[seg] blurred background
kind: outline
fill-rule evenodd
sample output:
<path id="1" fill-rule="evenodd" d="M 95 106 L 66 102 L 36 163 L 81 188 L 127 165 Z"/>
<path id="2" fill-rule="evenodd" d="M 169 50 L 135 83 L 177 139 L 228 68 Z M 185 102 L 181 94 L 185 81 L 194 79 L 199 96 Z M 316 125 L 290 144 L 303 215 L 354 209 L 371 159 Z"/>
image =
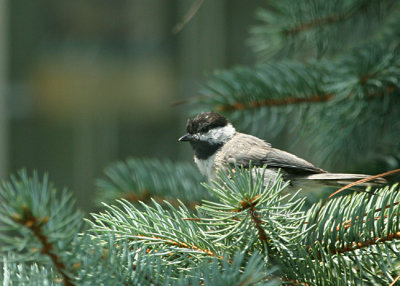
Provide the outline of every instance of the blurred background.
<path id="1" fill-rule="evenodd" d="M 179 33 L 172 33 L 175 26 L 181 22 L 195 0 L 113 0 L 59 1 L 37 0 L 0 0 L 0 178 L 5 178 L 22 168 L 49 173 L 52 180 L 58 188 L 66 187 L 75 191 L 79 207 L 89 211 L 93 206 L 94 179 L 101 176 L 103 168 L 113 161 L 125 159 L 129 156 L 167 158 L 174 160 L 191 160 L 192 154 L 189 147 L 178 144 L 177 138 L 183 133 L 189 109 L 187 105 L 173 105 L 197 94 L 206 74 L 217 68 L 226 68 L 238 64 L 248 64 L 253 62 L 253 55 L 246 45 L 247 31 L 254 21 L 254 10 L 266 2 L 233 0 L 205 1 L 194 16 Z"/>

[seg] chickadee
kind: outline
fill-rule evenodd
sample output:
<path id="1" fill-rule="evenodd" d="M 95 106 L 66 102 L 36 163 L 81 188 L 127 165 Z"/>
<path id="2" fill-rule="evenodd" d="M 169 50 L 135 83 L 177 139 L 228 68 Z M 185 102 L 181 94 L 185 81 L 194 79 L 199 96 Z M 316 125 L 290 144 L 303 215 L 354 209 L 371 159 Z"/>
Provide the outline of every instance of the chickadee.
<path id="1" fill-rule="evenodd" d="M 254 136 L 238 132 L 228 120 L 220 114 L 213 112 L 203 112 L 187 122 L 187 133 L 178 139 L 181 141 L 185 141 L 189 142 L 194 150 L 194 160 L 200 171 L 204 175 L 211 181 L 216 179 L 218 170 L 226 170 L 233 167 L 236 164 L 245 168 L 251 166 L 261 168 L 267 166 L 264 174 L 265 184 L 276 179 L 280 168 L 283 180 L 290 180 L 290 185 L 294 188 L 311 188 L 329 186 L 337 186 L 346 185 L 357 180 L 369 177 L 368 175 L 358 174 L 330 173 L 290 153 L 274 148 L 267 142 Z M 373 186 L 383 184 L 387 181 L 379 178 L 360 185 L 361 186 Z"/>

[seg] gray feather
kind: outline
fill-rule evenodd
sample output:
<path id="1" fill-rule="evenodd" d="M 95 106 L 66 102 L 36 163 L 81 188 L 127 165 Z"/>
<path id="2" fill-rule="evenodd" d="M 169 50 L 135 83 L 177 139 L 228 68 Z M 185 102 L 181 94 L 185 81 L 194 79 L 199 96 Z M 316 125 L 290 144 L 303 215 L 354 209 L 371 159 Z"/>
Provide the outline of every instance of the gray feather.
<path id="1" fill-rule="evenodd" d="M 325 171 L 315 166 L 307 161 L 287 152 L 278 149 L 272 148 L 270 144 L 254 136 L 237 132 L 230 141 L 225 144 L 217 154 L 216 163 L 222 164 L 227 162 L 231 165 L 237 164 L 240 166 L 248 167 L 251 161 L 252 166 L 257 166 L 261 167 L 267 165 L 268 167 L 279 168 L 283 169 L 289 173 L 304 174 L 311 174 L 324 173 Z"/>
<path id="2" fill-rule="evenodd" d="M 370 177 L 369 175 L 359 174 L 336 173 L 326 173 L 322 174 L 315 174 L 304 177 L 303 179 L 323 182 L 327 185 L 331 184 L 336 185 L 346 185 L 354 182 L 358 180 L 364 179 Z M 364 183 L 363 183 L 356 185 L 361 187 L 366 186 L 377 186 L 382 184 L 386 184 L 387 182 L 385 179 L 381 178 L 376 178 L 372 180 Z"/>
<path id="3" fill-rule="evenodd" d="M 227 163 L 231 167 L 236 163 L 238 166 L 249 167 L 251 161 L 252 167 L 262 167 L 267 165 L 267 169 L 265 175 L 266 184 L 275 179 L 278 169 L 281 169 L 281 173 L 284 179 L 291 181 L 291 186 L 295 188 L 311 188 L 329 186 L 333 186 L 338 187 L 346 185 L 361 179 L 369 177 L 369 175 L 357 174 L 327 173 L 329 172 L 316 167 L 307 161 L 287 152 L 274 148 L 268 143 L 254 136 L 237 132 L 232 139 L 225 143 L 223 147 L 217 152 L 214 163 L 216 168 L 225 168 Z M 385 184 L 386 180 L 380 178 L 358 185 L 356 187 L 375 186 Z"/>

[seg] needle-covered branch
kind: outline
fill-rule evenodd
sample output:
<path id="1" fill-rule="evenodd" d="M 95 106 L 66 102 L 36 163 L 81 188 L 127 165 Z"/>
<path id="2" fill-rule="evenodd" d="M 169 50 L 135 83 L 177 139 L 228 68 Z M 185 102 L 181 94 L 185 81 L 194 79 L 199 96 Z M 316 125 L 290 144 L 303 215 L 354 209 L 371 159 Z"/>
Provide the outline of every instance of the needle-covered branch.
<path id="1" fill-rule="evenodd" d="M 319 211 L 313 208 L 309 210 L 307 221 L 311 223 L 306 225 L 309 227 L 312 223 L 315 227 L 313 232 L 305 238 L 305 245 L 311 245 L 318 241 L 324 246 L 326 246 L 334 253 L 354 250 L 374 244 L 392 240 L 397 238 L 400 227 L 400 217 L 399 219 L 400 206 L 398 203 L 400 199 L 400 194 L 398 186 L 394 185 L 393 187 L 376 190 L 374 195 L 366 193 L 355 193 L 351 195 L 340 197 L 331 201 Z"/>
<path id="2" fill-rule="evenodd" d="M 230 70 L 216 72 L 204 86 L 202 91 L 203 97 L 197 98 L 197 102 L 210 109 L 229 113 L 229 117 L 241 132 L 247 132 L 270 141 L 284 130 L 288 130 L 294 143 L 305 142 L 306 151 L 319 150 L 312 153 L 313 161 L 323 165 L 328 159 L 331 165 L 346 166 L 350 157 L 353 162 L 382 159 L 397 154 L 400 149 L 400 141 L 393 137 L 400 132 L 399 110 L 400 102 L 400 45 L 393 41 L 388 41 L 367 45 L 350 53 L 329 59 L 304 63 L 294 61 L 272 62 L 251 67 L 237 67 Z"/>
<path id="3" fill-rule="evenodd" d="M 287 56 L 301 58 L 320 57 L 334 54 L 346 47 L 354 47 L 368 37 L 377 33 L 386 20 L 396 17 L 398 5 L 394 0 L 375 1 L 361 0 L 339 1 L 329 1 L 319 0 L 311 2 L 307 1 L 274 0 L 268 2 L 268 6 L 257 10 L 258 24 L 251 28 L 249 42 L 260 59 L 266 61 L 272 58 Z"/>
<path id="4" fill-rule="evenodd" d="M 204 188 L 212 194 L 215 200 L 203 202 L 197 209 L 197 216 L 183 204 L 177 207 L 167 202 L 162 205 L 153 201 L 151 206 L 145 203 L 133 204 L 125 200 L 119 201 L 119 206 L 107 204 L 104 212 L 93 215 L 94 221 L 88 221 L 90 229 L 82 228 L 82 217 L 70 203 L 70 196 L 65 193 L 58 198 L 47 179 L 40 181 L 36 173 L 31 179 L 24 173 L 3 184 L 1 191 L 2 233 L 1 239 L 4 254 L 2 279 L 14 284 L 18 277 L 27 281 L 33 277 L 42 283 L 49 281 L 66 285 L 81 285 L 85 283 L 115 285 L 199 285 L 220 279 L 227 281 L 238 280 L 233 285 L 265 285 L 274 281 L 294 281 L 298 284 L 332 285 L 349 281 L 374 281 L 379 284 L 392 282 L 399 274 L 395 267 L 399 259 L 400 225 L 400 193 L 397 185 L 370 192 L 357 193 L 332 199 L 320 209 L 320 203 L 312 205 L 307 212 L 302 209 L 304 199 L 298 199 L 297 194 L 287 195 L 283 194 L 288 183 L 279 178 L 269 185 L 264 185 L 263 169 L 254 170 L 237 167 L 228 173 L 221 173 L 218 179 Z M 11 235 L 19 234 L 15 241 Z M 274 272 L 269 271 L 278 267 Z"/>
<path id="5" fill-rule="evenodd" d="M 389 284 L 398 274 L 397 265 L 400 255 L 398 248 L 400 244 L 400 228 L 398 215 L 400 210 L 398 204 L 400 197 L 398 186 L 394 185 L 380 190 L 376 190 L 374 195 L 366 193 L 358 193 L 333 199 L 319 211 L 320 204 L 315 204 L 307 213 L 307 222 L 302 227 L 310 230 L 298 240 L 298 244 L 293 248 L 288 248 L 277 258 L 285 269 L 287 267 L 296 270 L 293 272 L 285 272 L 290 279 L 301 281 L 312 284 L 325 285 L 340 285 L 348 281 L 359 283 L 363 281 L 374 281 L 379 284 Z"/>
<path id="6" fill-rule="evenodd" d="M 55 273 L 59 274 L 64 285 L 74 285 L 68 274 L 71 265 L 67 265 L 65 261 L 69 245 L 73 240 L 82 226 L 82 214 L 75 209 L 74 202 L 69 194 L 64 191 L 58 200 L 56 191 L 50 183 L 47 176 L 41 180 L 36 172 L 32 177 L 28 177 L 27 171 L 21 171 L 18 176 L 12 176 L 9 182 L 3 182 L 0 191 L 0 228 L 1 232 L 0 241 L 1 246 L 0 250 L 3 255 L 12 252 L 15 260 L 32 261 L 39 261 L 55 269 Z"/>
<path id="7" fill-rule="evenodd" d="M 256 14 L 261 21 L 251 31 L 250 42 L 260 59 L 252 66 L 238 66 L 228 70 L 216 71 L 211 75 L 201 91 L 201 95 L 193 100 L 205 109 L 228 113 L 229 117 L 240 131 L 252 134 L 270 141 L 283 133 L 296 147 L 304 145 L 302 152 L 308 152 L 313 162 L 328 169 L 332 166 L 342 169 L 349 165 L 387 165 L 388 170 L 400 166 L 400 141 L 395 137 L 400 131 L 399 109 L 400 103 L 400 44 L 400 2 L 392 0 L 376 1 L 355 0 L 347 1 L 271 1 Z"/>
<path id="8" fill-rule="evenodd" d="M 153 201 L 153 207 L 142 203 L 140 207 L 134 207 L 129 201 L 119 201 L 121 207 L 106 205 L 106 212 L 98 214 L 93 214 L 95 221 L 91 223 L 93 230 L 100 235 L 114 233 L 123 240 L 127 239 L 131 245 L 135 245 L 139 243 L 145 243 L 148 248 L 154 255 L 165 256 L 167 260 L 172 259 L 170 263 L 176 264 L 180 262 L 184 264 L 189 264 L 196 260 L 213 257 L 222 257 L 222 252 L 209 241 L 205 237 L 206 227 L 202 226 L 191 220 L 186 219 L 193 216 L 183 204 L 177 209 L 168 203 L 168 209 L 164 209 L 157 202 Z"/>
<path id="9" fill-rule="evenodd" d="M 300 234 L 298 230 L 304 218 L 304 214 L 301 209 L 305 199 L 296 199 L 294 194 L 289 200 L 289 195 L 282 194 L 288 184 L 279 178 L 271 185 L 264 185 L 264 172 L 250 172 L 237 166 L 230 174 L 220 173 L 220 180 L 205 187 L 218 198 L 220 202 L 204 202 L 198 209 L 202 218 L 202 223 L 206 224 L 209 228 L 206 234 L 217 243 L 227 249 L 252 249 L 256 247 L 260 250 L 265 250 L 265 246 L 270 250 L 279 251 L 287 245 Z"/>
<path id="10" fill-rule="evenodd" d="M 112 202 L 117 199 L 124 199 L 133 203 L 141 202 L 150 203 L 152 198 L 162 205 L 166 201 L 176 206 L 180 206 L 179 200 L 185 202 L 189 208 L 193 209 L 203 198 L 211 199 L 210 195 L 203 191 L 200 185 L 201 180 L 203 179 L 194 165 L 187 162 L 175 163 L 168 160 L 144 159 L 130 158 L 123 162 L 114 163 L 105 169 L 105 174 L 104 178 L 96 180 L 96 185 L 99 191 L 99 202 Z"/>

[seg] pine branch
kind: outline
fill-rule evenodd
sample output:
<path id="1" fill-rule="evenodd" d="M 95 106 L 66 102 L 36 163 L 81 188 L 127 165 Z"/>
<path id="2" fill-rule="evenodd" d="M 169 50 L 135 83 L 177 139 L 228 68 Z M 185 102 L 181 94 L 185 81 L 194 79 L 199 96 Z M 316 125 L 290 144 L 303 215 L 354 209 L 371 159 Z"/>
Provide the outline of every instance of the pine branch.
<path id="1" fill-rule="evenodd" d="M 220 261 L 216 260 L 212 261 L 212 263 L 206 262 L 202 263 L 198 269 L 192 271 L 187 285 L 233 285 L 237 286 L 254 285 L 280 285 L 278 279 L 274 279 L 273 276 L 277 269 L 275 268 L 267 268 L 262 254 L 257 252 L 252 253 L 251 256 L 243 252 L 236 252 L 229 263 L 228 263 L 226 258 Z"/>
<path id="2" fill-rule="evenodd" d="M 278 250 L 282 249 L 301 233 L 294 232 L 295 225 L 302 222 L 303 214 L 299 211 L 304 201 L 294 199 L 287 201 L 287 196 L 281 196 L 282 191 L 288 186 L 279 178 L 271 186 L 264 186 L 264 173 L 260 172 L 253 176 L 251 172 L 237 167 L 227 174 L 223 173 L 220 174 L 220 181 L 212 183 L 214 185 L 205 185 L 209 191 L 213 192 L 220 202 L 205 202 L 197 208 L 202 216 L 201 224 L 209 225 L 209 231 L 205 234 L 217 244 L 223 243 L 227 249 L 250 249 L 256 246 L 261 252 L 265 246 Z"/>
<path id="3" fill-rule="evenodd" d="M 216 257 L 220 259 L 224 259 L 222 255 L 217 255 L 213 252 L 209 250 L 200 248 L 198 246 L 194 245 L 190 245 L 184 242 L 175 241 L 171 239 L 167 239 L 160 237 L 154 236 L 154 235 L 150 237 L 142 235 L 138 235 L 138 237 L 147 241 L 151 241 L 154 242 L 158 241 L 167 245 L 175 246 L 179 248 L 185 249 L 198 251 L 203 253 L 212 257 Z M 187 220 L 189 219 L 184 219 Z"/>
<path id="4" fill-rule="evenodd" d="M 23 208 L 23 214 L 21 218 L 17 213 L 13 218 L 16 222 L 26 227 L 32 231 L 35 238 L 39 241 L 42 246 L 40 252 L 44 255 L 48 256 L 52 262 L 54 266 L 58 272 L 62 277 L 63 283 L 67 286 L 73 286 L 74 284 L 68 275 L 67 276 L 68 271 L 65 264 L 63 263 L 61 258 L 54 252 L 54 248 L 53 244 L 49 241 L 49 237 L 44 233 L 43 226 L 49 221 L 49 217 L 47 216 L 41 219 L 34 216 L 31 210 L 25 205 L 21 208 Z"/>
<path id="5" fill-rule="evenodd" d="M 202 180 L 193 164 L 145 159 L 129 159 L 106 168 L 104 178 L 96 182 L 102 201 L 106 201 L 104 212 L 95 214 L 87 222 L 91 229 L 84 229 L 80 212 L 76 210 L 69 194 L 56 195 L 46 176 L 41 181 L 35 172 L 30 179 L 24 171 L 0 187 L 0 252 L 2 256 L 0 279 L 4 285 L 18 285 L 22 283 L 36 286 L 57 284 L 72 285 L 231 285 L 238 286 L 282 283 L 296 285 L 394 284 L 399 279 L 400 243 L 400 191 L 397 185 L 378 190 L 332 198 L 325 204 L 320 202 L 303 209 L 304 199 L 283 194 L 289 182 L 284 182 L 279 175 L 270 185 L 265 185 L 264 170 L 236 168 L 227 173 L 221 173 L 214 183 L 199 185 Z M 262 61 L 287 55 L 287 60 L 215 72 L 203 89 L 203 97 L 195 101 L 210 109 L 227 112 L 237 128 L 260 137 L 277 135 L 284 128 L 293 134 L 293 138 L 303 138 L 320 162 L 325 158 L 346 162 L 345 155 L 353 161 L 355 150 L 364 158 L 371 154 L 395 157 L 400 151 L 400 142 L 397 137 L 400 132 L 399 108 L 400 104 L 400 20 L 396 13 L 400 10 L 400 4 L 393 0 L 308 1 L 273 0 L 259 15 L 262 22 L 252 30 L 251 43 Z M 110 204 L 120 197 L 118 205 Z M 197 9 L 203 1 L 196 1 Z"/>
<path id="6" fill-rule="evenodd" d="M 267 100 L 257 101 L 246 103 L 239 103 L 239 102 L 227 105 L 216 106 L 216 110 L 220 112 L 231 112 L 237 110 L 242 110 L 247 109 L 264 107 L 281 106 L 285 106 L 294 104 L 307 103 L 317 103 L 329 101 L 333 99 L 333 94 L 327 94 L 325 95 L 314 95 L 309 97 L 303 98 L 291 97 L 280 99 L 271 99 Z"/>
<path id="7" fill-rule="evenodd" d="M 400 195 L 395 184 L 391 189 L 387 188 L 377 193 L 377 194 L 367 199 L 368 194 L 358 194 L 342 198 L 338 198 L 335 202 L 330 202 L 328 206 L 322 208 L 320 213 L 317 208 L 310 211 L 314 217 L 318 217 L 314 225 L 316 228 L 311 235 L 306 238 L 306 244 L 311 245 L 318 241 L 323 245 L 327 246 L 331 253 L 343 253 L 356 250 L 376 244 L 384 243 L 399 238 L 398 233 L 400 229 L 398 215 L 400 211 L 398 204 Z M 320 225 L 324 225 L 324 229 L 320 229 Z M 359 219 L 364 216 L 367 219 Z M 350 220 L 345 218 L 351 216 Z M 324 217 L 319 217 L 322 213 Z"/>
<path id="8" fill-rule="evenodd" d="M 39 265 L 35 263 L 30 265 L 24 264 L 14 264 L 7 259 L 14 260 L 14 257 L 3 257 L 3 270 L 0 274 L 0 280 L 2 283 L 2 285 L 10 285 L 8 286 L 19 285 L 39 286 L 48 285 L 62 285 L 63 279 L 58 276 L 50 269 Z"/>
<path id="9" fill-rule="evenodd" d="M 41 181 L 38 175 L 35 171 L 30 179 L 25 171 L 21 171 L 18 177 L 12 175 L 10 181 L 4 181 L 0 190 L 0 228 L 2 232 L 0 235 L 0 240 L 1 246 L 0 251 L 4 256 L 11 252 L 16 261 L 35 261 L 40 266 L 48 266 L 53 267 L 62 278 L 64 285 L 74 285 L 73 279 L 69 276 L 71 269 L 65 260 L 68 255 L 68 249 L 71 243 L 75 238 L 82 226 L 82 213 L 76 209 L 70 194 L 63 192 L 58 198 L 56 192 L 49 182 L 46 175 Z"/>
<path id="10" fill-rule="evenodd" d="M 324 207 L 328 200 L 340 193 L 355 186 L 360 185 L 363 183 L 372 181 L 375 179 L 381 178 L 400 172 L 400 169 L 396 169 L 394 170 L 388 171 L 377 175 L 371 176 L 355 181 L 344 186 L 340 188 L 336 191 L 332 193 L 321 203 L 320 207 L 317 211 L 315 217 L 316 220 L 318 216 L 318 215 L 323 207 Z M 351 221 L 350 219 L 346 224 L 350 223 Z M 397 202 L 393 204 L 395 205 L 399 204 Z M 381 207 L 380 209 L 377 211 L 381 211 Z M 364 214 L 365 217 L 368 214 Z M 385 181 L 381 182 L 384 183 Z M 358 217 L 355 218 L 358 219 Z M 373 194 L 375 193 L 370 193 Z"/>
<path id="11" fill-rule="evenodd" d="M 346 165 L 350 161 L 375 160 L 380 156 L 392 156 L 394 150 L 400 150 L 400 141 L 392 137 L 400 131 L 400 122 L 396 116 L 398 112 L 400 88 L 400 58 L 399 45 L 395 45 L 395 40 L 369 45 L 337 58 L 306 64 L 296 62 L 274 63 L 259 65 L 252 68 L 238 67 L 228 71 L 217 71 L 202 90 L 204 97 L 196 100 L 208 109 L 226 112 L 238 130 L 264 138 L 268 134 L 267 142 L 286 128 L 298 142 L 304 139 L 310 151 L 314 149 L 312 161 L 319 165 L 328 161 L 339 168 Z M 376 140 L 377 136 L 383 140 Z"/>
<path id="12" fill-rule="evenodd" d="M 298 25 L 294 27 L 292 27 L 283 32 L 289 35 L 294 35 L 310 29 L 338 22 L 345 20 L 349 18 L 354 14 L 355 10 L 352 11 L 347 11 L 346 13 L 338 14 L 340 13 L 335 13 L 323 18 L 315 19 L 309 22 L 301 23 Z"/>
<path id="13" fill-rule="evenodd" d="M 255 227 L 257 230 L 259 239 L 262 244 L 262 245 L 267 244 L 270 242 L 262 226 L 264 224 L 261 219 L 261 217 L 257 212 L 257 208 L 256 206 L 260 197 L 260 194 L 249 200 L 242 201 L 241 206 L 242 204 L 242 209 L 241 211 L 248 209 L 251 219 L 254 223 Z"/>
<path id="14" fill-rule="evenodd" d="M 169 253 L 166 258 L 176 255 L 184 257 L 181 263 L 187 263 L 185 255 L 189 255 L 194 259 L 201 259 L 205 257 L 221 257 L 220 251 L 210 242 L 205 239 L 204 234 L 207 229 L 186 218 L 193 217 L 183 205 L 178 209 L 167 203 L 168 210 L 163 209 L 159 204 L 153 201 L 154 208 L 147 206 L 142 203 L 140 209 L 135 208 L 132 204 L 126 201 L 119 201 L 123 209 L 112 206 L 105 205 L 107 209 L 107 213 L 93 214 L 95 221 L 91 223 L 94 232 L 100 235 L 106 234 L 117 233 L 123 238 L 128 237 L 131 244 L 145 243 L 149 249 L 153 249 L 160 255 L 165 252 Z M 179 259 L 173 262 L 178 263 Z"/>
<path id="15" fill-rule="evenodd" d="M 143 203 L 138 208 L 126 201 L 120 201 L 120 207 L 106 205 L 105 213 L 93 214 L 95 221 L 89 222 L 93 230 L 71 239 L 65 236 L 70 243 L 65 255 L 54 252 L 63 241 L 53 242 L 48 224 L 55 221 L 54 214 L 44 212 L 37 214 L 39 204 L 49 193 L 40 200 L 37 196 L 46 192 L 48 184 L 22 177 L 22 181 L 14 180 L 15 189 L 8 185 L 0 194 L 7 199 L 13 197 L 12 190 L 19 190 L 21 197 L 29 195 L 35 202 L 17 212 L 12 208 L 8 209 L 9 220 L 3 220 L 17 228 L 29 229 L 43 247 L 42 254 L 50 256 L 51 264 L 40 264 L 30 272 L 20 273 L 27 280 L 44 266 L 50 269 L 47 276 L 40 278 L 42 282 L 51 278 L 68 285 L 79 283 L 118 285 L 136 285 L 140 284 L 165 285 L 171 284 L 182 285 L 212 285 L 214 279 L 232 279 L 232 273 L 236 273 L 234 285 L 267 284 L 274 280 L 269 269 L 272 263 L 281 267 L 280 278 L 298 285 L 329 285 L 333 281 L 340 284 L 350 280 L 355 282 L 367 279 L 378 283 L 391 282 L 390 273 L 395 273 L 394 259 L 400 259 L 400 253 L 396 247 L 388 247 L 399 242 L 400 234 L 400 193 L 397 186 L 378 191 L 376 196 L 369 197 L 367 193 L 356 194 L 331 200 L 323 208 L 312 226 L 304 223 L 315 218 L 319 205 L 314 205 L 305 213 L 301 210 L 303 201 L 281 195 L 286 186 L 279 177 L 269 186 L 264 185 L 264 172 L 250 172 L 237 166 L 228 173 L 220 173 L 220 178 L 211 185 L 204 186 L 216 196 L 217 201 L 208 201 L 198 208 L 200 217 L 190 213 L 183 204 L 178 208 L 166 203 L 167 209 L 153 201 L 153 208 Z M 60 210 L 59 205 L 67 205 L 61 197 L 61 204 L 48 199 L 47 211 L 54 209 Z M 65 277 L 54 278 L 68 269 L 69 284 Z M 13 276 L 6 271 L 7 280 L 14 281 L 17 276 Z M 7 263 L 6 269 L 14 269 L 16 264 Z M 354 271 L 354 260 L 360 270 Z M 2 204 L 0 210 L 4 212 L 6 204 Z M 263 259 L 256 253 L 261 250 Z"/>
<path id="16" fill-rule="evenodd" d="M 125 199 L 133 203 L 143 202 L 148 203 L 154 200 L 161 204 L 167 201 L 176 206 L 180 204 L 179 200 L 183 201 L 192 209 L 201 199 L 206 198 L 211 199 L 210 195 L 204 192 L 200 187 L 200 183 L 202 179 L 194 165 L 190 163 L 176 163 L 166 160 L 162 161 L 154 159 L 134 159 L 130 158 L 124 162 L 116 162 L 105 169 L 105 178 L 96 181 L 96 185 L 99 191 L 99 201 L 106 202 L 111 202 L 118 198 Z"/>
<path id="17" fill-rule="evenodd" d="M 345 50 L 356 46 L 360 43 L 369 42 L 365 39 L 371 38 L 377 33 L 388 17 L 396 17 L 396 11 L 399 6 L 397 2 L 392 0 L 378 1 L 367 1 L 363 0 L 326 2 L 322 0 L 311 3 L 306 1 L 294 2 L 290 1 L 269 1 L 267 8 L 259 9 L 256 15 L 259 23 L 251 29 L 249 42 L 261 61 L 265 62 L 273 58 L 297 58 L 303 60 L 316 57 L 321 58 L 325 55 L 331 56 Z M 342 31 L 353 31 L 346 34 Z"/>
<path id="18" fill-rule="evenodd" d="M 400 226 L 398 215 L 400 211 L 398 203 L 400 196 L 397 184 L 393 187 L 375 191 L 376 195 L 370 196 L 366 193 L 350 195 L 334 199 L 322 208 L 319 215 L 316 215 L 321 203 L 313 206 L 308 212 L 308 221 L 312 221 L 315 216 L 319 217 L 312 226 L 306 224 L 299 230 L 310 229 L 299 239 L 300 244 L 295 244 L 282 249 L 280 255 L 275 257 L 275 261 L 280 264 L 288 280 L 295 281 L 300 284 L 323 285 L 340 285 L 347 281 L 351 281 L 356 284 L 362 281 L 374 281 L 378 284 L 390 283 L 393 279 L 390 275 L 396 272 L 396 264 L 393 262 L 400 258 L 400 252 L 396 249 L 399 244 Z M 353 269 L 356 264 L 358 270 Z"/>
<path id="19" fill-rule="evenodd" d="M 295 111 L 300 113 L 310 108 L 306 103 L 310 101 L 326 100 L 330 99 L 328 93 L 321 89 L 321 76 L 318 72 L 319 68 L 315 66 L 309 66 L 296 62 L 286 62 L 284 63 L 274 63 L 259 65 L 253 68 L 237 67 L 230 71 L 218 71 L 206 84 L 202 90 L 203 97 L 198 99 L 197 102 L 208 109 L 222 111 L 231 111 L 228 117 L 234 122 L 236 127 L 242 131 L 248 131 L 257 135 L 268 133 L 272 136 L 276 135 L 286 126 L 288 117 Z M 302 121 L 294 121 L 294 129 Z M 271 124 L 257 124 L 261 121 L 267 122 Z M 296 104 L 296 110 L 292 106 Z"/>
<path id="20" fill-rule="evenodd" d="M 329 102 L 337 103 L 342 100 L 357 99 L 374 99 L 388 95 L 395 96 L 400 87 L 399 83 L 394 79 L 400 76 L 399 61 L 400 61 L 398 47 L 384 46 L 380 44 L 355 51 L 350 55 L 336 58 L 335 60 L 303 65 L 297 62 L 274 63 L 259 65 L 252 68 L 238 67 L 230 71 L 218 71 L 204 87 L 202 92 L 205 97 L 196 99 L 201 103 L 211 106 L 220 111 L 231 111 L 265 107 L 286 106 L 291 104 Z"/>
<path id="21" fill-rule="evenodd" d="M 333 249 L 331 249 L 332 254 L 336 254 L 337 253 L 339 254 L 344 253 L 350 251 L 358 250 L 359 249 L 368 247 L 372 245 L 375 245 L 379 243 L 383 243 L 397 239 L 400 239 L 400 232 L 395 232 L 397 233 L 390 233 L 385 236 L 381 237 L 375 237 L 372 239 L 361 242 L 350 242 L 345 245 L 340 245 L 339 248 Z"/>
<path id="22" fill-rule="evenodd" d="M 311 20 L 311 21 L 300 23 L 298 25 L 288 29 L 284 32 L 290 35 L 294 35 L 305 31 L 311 29 L 339 22 L 344 21 L 352 17 L 358 13 L 361 13 L 366 10 L 367 6 L 372 4 L 371 1 L 357 1 L 354 5 L 349 5 L 348 9 L 341 12 L 335 12 L 331 14 L 321 18 L 316 18 Z"/>
<path id="23" fill-rule="evenodd" d="M 86 285 L 172 285 L 174 280 L 171 267 L 165 264 L 159 256 L 153 254 L 143 245 L 138 244 L 135 246 L 130 245 L 127 239 L 118 239 L 112 234 L 100 237 L 92 236 L 85 234 L 79 242 L 78 240 L 73 251 L 80 261 L 75 264 L 80 266 L 76 267 L 74 275 L 77 282 Z"/>
<path id="24" fill-rule="evenodd" d="M 202 91 L 205 97 L 198 100 L 202 103 L 215 106 L 219 111 L 269 106 L 293 104 L 305 102 L 314 102 L 330 100 L 331 94 L 325 94 L 321 88 L 321 79 L 317 77 L 316 71 L 319 67 L 311 66 L 306 66 L 300 63 L 292 62 L 274 63 L 259 65 L 253 68 L 241 67 L 237 67 L 230 71 L 218 71 L 214 75 L 204 87 Z"/>

